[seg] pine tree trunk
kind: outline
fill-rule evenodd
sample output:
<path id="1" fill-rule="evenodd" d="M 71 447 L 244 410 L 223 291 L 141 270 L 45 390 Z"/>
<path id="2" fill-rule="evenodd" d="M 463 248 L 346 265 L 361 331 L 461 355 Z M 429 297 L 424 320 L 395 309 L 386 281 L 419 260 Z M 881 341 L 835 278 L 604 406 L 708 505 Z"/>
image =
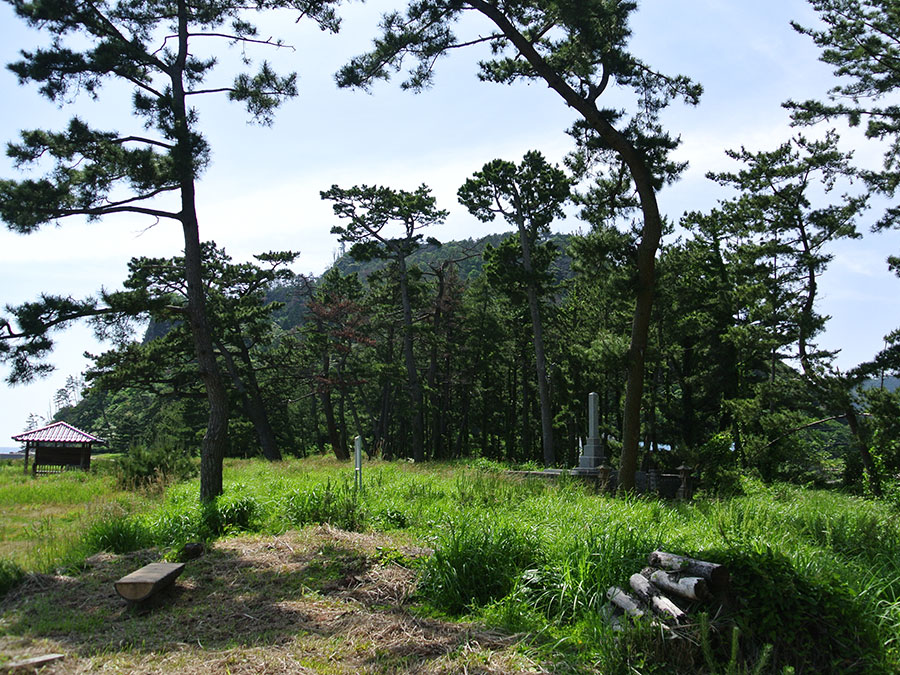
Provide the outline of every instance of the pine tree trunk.
<path id="1" fill-rule="evenodd" d="M 623 420 L 622 446 L 619 471 L 619 489 L 630 492 L 634 490 L 638 456 L 638 442 L 640 435 L 640 419 L 645 359 L 653 301 L 653 292 L 655 276 L 655 257 L 662 229 L 654 194 L 653 199 L 654 214 L 648 219 L 647 211 L 652 209 L 645 209 L 645 221 L 642 240 L 638 248 L 637 264 L 638 268 L 638 287 L 632 329 L 631 342 L 628 354 L 628 365 Z"/>
<path id="2" fill-rule="evenodd" d="M 637 291 L 628 358 L 627 379 L 622 430 L 622 447 L 619 474 L 619 486 L 625 491 L 634 491 L 637 462 L 645 355 L 647 347 L 655 284 L 655 258 L 662 233 L 662 220 L 656 198 L 655 180 L 643 156 L 627 137 L 612 126 L 607 116 L 597 108 L 595 100 L 577 91 L 549 64 L 545 61 L 528 38 L 519 32 L 498 7 L 484 0 L 466 0 L 468 4 L 492 20 L 516 48 L 538 75 L 572 107 L 618 156 L 629 170 L 639 197 L 643 220 L 643 226 L 637 252 Z"/>
<path id="3" fill-rule="evenodd" d="M 421 386 L 419 382 L 414 353 L 412 312 L 408 286 L 408 277 L 404 258 L 400 257 L 398 263 L 400 274 L 400 285 L 404 327 L 403 343 L 404 357 L 407 371 L 409 396 L 412 407 L 413 457 L 416 462 L 424 462 L 424 421 L 423 400 Z"/>
<path id="4" fill-rule="evenodd" d="M 523 267 L 528 280 L 527 289 L 527 295 L 534 342 L 535 364 L 539 395 L 541 417 L 543 461 L 545 466 L 550 467 L 555 464 L 555 455 L 553 443 L 553 432 L 550 397 L 545 357 L 542 324 L 536 286 L 533 276 L 534 272 L 531 257 L 531 244 L 524 222 L 520 217 L 518 224 L 520 243 L 523 259 Z"/>
<path id="5" fill-rule="evenodd" d="M 188 52 L 188 10 L 184 0 L 178 0 L 178 54 L 172 70 L 172 96 L 176 146 L 174 154 L 181 185 L 181 214 L 184 239 L 184 271 L 187 290 L 187 315 L 192 334 L 200 377 L 205 387 L 209 406 L 207 429 L 201 445 L 200 488 L 200 501 L 210 501 L 223 492 L 223 461 L 227 445 L 228 401 L 225 387 L 215 356 L 212 337 L 207 318 L 202 273 L 202 256 L 196 208 L 194 177 L 194 157 L 183 83 L 183 74 Z"/>
<path id="6" fill-rule="evenodd" d="M 251 419 L 256 430 L 265 458 L 270 461 L 281 461 L 282 457 L 262 394 L 249 352 L 244 344 L 240 344 L 241 357 L 247 371 L 247 383 L 249 398 L 249 405 L 252 411 Z"/>
<path id="7" fill-rule="evenodd" d="M 313 426 L 315 430 L 315 441 L 317 449 L 320 454 L 324 454 L 326 449 L 320 426 L 318 423 L 318 415 L 317 396 L 310 396 L 311 406 L 311 418 L 313 421 Z"/>
<path id="8" fill-rule="evenodd" d="M 845 406 L 845 414 L 854 440 L 858 448 L 869 485 L 872 494 L 877 497 L 881 497 L 883 493 L 881 486 L 880 476 L 860 427 L 857 415 L 849 396 Z"/>
<path id="9" fill-rule="evenodd" d="M 348 455 L 348 460 L 350 457 L 350 441 L 348 427 L 346 419 L 346 397 L 343 388 L 339 389 L 338 411 L 339 433 L 341 448 L 345 450 Z"/>
<path id="10" fill-rule="evenodd" d="M 277 446 L 274 435 L 250 361 L 249 354 L 244 347 L 241 353 L 244 364 L 247 369 L 247 382 L 246 385 L 228 349 L 221 341 L 217 345 L 232 381 L 242 401 L 245 412 L 253 425 L 264 456 L 268 461 L 280 461 L 282 458 Z"/>

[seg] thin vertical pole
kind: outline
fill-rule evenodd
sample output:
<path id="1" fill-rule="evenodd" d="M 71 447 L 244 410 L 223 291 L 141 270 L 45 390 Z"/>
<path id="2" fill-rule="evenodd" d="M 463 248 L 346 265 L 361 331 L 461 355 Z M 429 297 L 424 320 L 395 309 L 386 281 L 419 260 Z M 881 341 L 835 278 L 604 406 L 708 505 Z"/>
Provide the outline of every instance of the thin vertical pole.
<path id="1" fill-rule="evenodd" d="M 355 486 L 357 491 L 362 490 L 362 438 L 358 434 L 355 438 Z"/>

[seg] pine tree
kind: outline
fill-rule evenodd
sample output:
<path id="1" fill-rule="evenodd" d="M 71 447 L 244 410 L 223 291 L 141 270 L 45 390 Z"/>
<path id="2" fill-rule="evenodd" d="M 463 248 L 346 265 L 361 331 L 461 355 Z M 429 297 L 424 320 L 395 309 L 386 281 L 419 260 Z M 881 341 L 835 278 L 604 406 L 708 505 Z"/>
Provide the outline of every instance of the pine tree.
<path id="1" fill-rule="evenodd" d="M 180 225 L 184 242 L 184 275 L 188 298 L 186 314 L 191 329 L 197 365 L 209 402 L 209 416 L 201 452 L 201 499 L 209 500 L 222 492 L 222 461 L 227 443 L 228 402 L 223 378 L 216 359 L 202 278 L 202 251 L 196 205 L 196 181 L 210 160 L 210 148 L 200 132 L 198 113 L 188 103 L 194 95 L 221 94 L 245 104 L 251 117 L 267 125 L 280 102 L 296 94 L 296 75 L 279 76 L 266 61 L 255 74 L 239 73 L 231 86 L 204 90 L 202 83 L 218 64 L 214 55 L 201 57 L 203 41 L 227 41 L 249 47 L 253 45 L 282 46 L 280 41 L 260 38 L 247 16 L 248 10 L 293 9 L 335 32 L 339 26 L 330 0 L 278 0 L 256 3 L 204 0 L 159 0 L 137 3 L 125 0 L 86 3 L 68 0 L 29 3 L 7 0 L 21 19 L 53 36 L 49 47 L 22 52 L 22 59 L 9 66 L 22 83 L 35 82 L 49 100 L 63 104 L 80 92 L 99 98 L 103 83 L 116 80 L 133 86 L 133 116 L 150 132 L 122 133 L 96 130 L 75 116 L 63 131 L 22 131 L 20 142 L 8 145 L 8 153 L 20 168 L 51 161 L 54 167 L 42 178 L 0 182 L 0 217 L 10 228 L 23 234 L 66 218 L 83 217 L 93 220 L 121 213 L 139 214 Z M 52 346 L 46 332 L 61 322 L 97 310 L 92 304 L 68 300 L 32 328 L 40 335 L 36 350 L 15 350 L 9 341 L 28 336 L 27 330 L 15 331 L 9 321 L 0 321 L 3 339 L 0 355 L 24 373 L 30 372 L 24 362 Z"/>

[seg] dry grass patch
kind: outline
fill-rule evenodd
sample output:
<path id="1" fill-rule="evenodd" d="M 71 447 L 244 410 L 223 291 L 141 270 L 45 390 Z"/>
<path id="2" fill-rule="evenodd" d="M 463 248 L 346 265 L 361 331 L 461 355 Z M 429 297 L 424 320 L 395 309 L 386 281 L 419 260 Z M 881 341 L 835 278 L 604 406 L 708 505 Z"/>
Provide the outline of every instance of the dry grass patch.
<path id="1" fill-rule="evenodd" d="M 31 575 L 0 602 L 0 651 L 9 661 L 52 652 L 66 653 L 66 659 L 43 669 L 42 673 L 126 672 L 133 673 L 494 673 L 543 672 L 541 668 L 519 653 L 515 637 L 483 630 L 476 626 L 417 616 L 411 603 L 415 589 L 415 573 L 408 565 L 429 551 L 400 536 L 349 533 L 326 526 L 274 536 L 245 536 L 219 541 L 201 557 L 189 562 L 177 584 L 140 605 L 129 606 L 116 595 L 112 583 L 121 576 L 161 556 L 157 549 L 124 555 L 96 554 L 77 576 Z"/>

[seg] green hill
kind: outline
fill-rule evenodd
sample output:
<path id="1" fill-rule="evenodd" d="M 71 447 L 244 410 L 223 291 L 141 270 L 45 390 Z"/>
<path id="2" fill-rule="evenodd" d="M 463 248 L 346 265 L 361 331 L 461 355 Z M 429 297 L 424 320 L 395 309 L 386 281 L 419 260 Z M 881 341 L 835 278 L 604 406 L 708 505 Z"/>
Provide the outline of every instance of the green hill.
<path id="1" fill-rule="evenodd" d="M 502 241 L 514 233 L 506 232 L 487 235 L 478 239 L 452 240 L 438 246 L 431 244 L 424 245 L 407 259 L 409 265 L 427 269 L 431 267 L 437 268 L 443 263 L 450 261 L 456 262 L 460 279 L 466 281 L 480 274 L 483 267 L 483 253 L 486 245 L 497 246 Z M 375 271 L 383 269 L 386 264 L 384 260 L 358 261 L 346 253 L 333 263 L 343 274 L 357 273 L 363 281 Z M 573 235 L 569 234 L 553 234 L 548 238 L 559 248 L 560 254 L 553 264 L 554 277 L 558 282 L 571 277 L 571 259 L 566 252 Z"/>

